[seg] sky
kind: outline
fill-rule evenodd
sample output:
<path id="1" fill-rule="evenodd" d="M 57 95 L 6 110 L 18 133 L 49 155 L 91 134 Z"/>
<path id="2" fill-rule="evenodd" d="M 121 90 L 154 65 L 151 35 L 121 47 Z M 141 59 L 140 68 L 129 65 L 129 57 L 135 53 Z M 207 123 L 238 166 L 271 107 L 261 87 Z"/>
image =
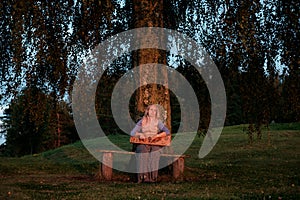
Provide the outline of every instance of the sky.
<path id="1" fill-rule="evenodd" d="M 4 136 L 3 138 L 0 134 L 0 145 L 4 143 L 5 141 Z M 0 116 L 4 115 L 3 114 L 3 109 L 4 108 L 0 107 Z M 2 122 L 0 119 L 0 124 L 1 126 Z"/>
<path id="2" fill-rule="evenodd" d="M 5 141 L 5 140 L 2 136 L 0 139 L 0 145 L 4 143 Z"/>

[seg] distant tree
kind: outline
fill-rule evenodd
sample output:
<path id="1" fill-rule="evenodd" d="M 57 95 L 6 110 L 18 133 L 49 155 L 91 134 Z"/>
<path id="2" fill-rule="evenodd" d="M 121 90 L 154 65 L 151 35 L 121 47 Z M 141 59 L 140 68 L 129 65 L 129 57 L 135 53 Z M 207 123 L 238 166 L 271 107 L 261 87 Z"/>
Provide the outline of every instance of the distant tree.
<path id="1" fill-rule="evenodd" d="M 279 20 L 278 30 L 279 41 L 282 46 L 280 53 L 281 62 L 286 68 L 284 76 L 283 91 L 282 90 L 285 101 L 284 106 L 284 112 L 282 113 L 285 117 L 286 121 L 295 121 L 300 122 L 300 84 L 299 80 L 300 76 L 300 48 L 298 44 L 300 43 L 300 39 L 299 35 L 300 25 L 299 21 L 300 15 L 299 9 L 300 5 L 300 2 L 295 0 L 289 1 L 289 2 L 281 0 L 277 8 L 276 12 L 278 16 L 281 16 Z"/>
<path id="2" fill-rule="evenodd" d="M 217 65 L 222 75 L 226 88 L 228 107 L 226 124 L 234 124 L 245 123 L 254 124 L 260 138 L 260 127 L 264 124 L 268 124 L 271 120 L 275 118 L 279 120 L 288 117 L 277 117 L 288 113 L 292 113 L 288 121 L 296 119 L 299 102 L 297 105 L 299 86 L 297 81 L 299 76 L 299 61 L 298 57 L 299 51 L 295 44 L 299 43 L 299 38 L 297 35 L 299 28 L 299 8 L 299 3 L 295 1 L 286 2 L 282 1 L 256 1 L 222 1 L 218 2 L 208 1 L 191 1 L 187 4 L 186 17 L 182 20 L 178 29 L 183 32 L 192 37 L 205 47 L 210 54 Z M 289 66 L 287 71 L 291 71 L 291 74 L 287 73 L 283 82 L 280 66 Z M 284 98 L 288 93 L 290 93 L 289 98 Z M 287 109 L 283 114 L 283 108 Z M 285 81 L 285 86 L 281 85 Z"/>
<path id="3" fill-rule="evenodd" d="M 5 131 L 5 135 L 7 150 L 11 155 L 16 156 L 38 153 L 46 150 L 55 148 L 68 143 L 76 141 L 78 139 L 68 106 L 62 102 L 55 106 L 53 106 L 52 98 L 39 89 L 33 87 L 31 88 L 24 89 L 22 93 L 10 103 L 9 107 L 4 111 L 3 128 Z"/>

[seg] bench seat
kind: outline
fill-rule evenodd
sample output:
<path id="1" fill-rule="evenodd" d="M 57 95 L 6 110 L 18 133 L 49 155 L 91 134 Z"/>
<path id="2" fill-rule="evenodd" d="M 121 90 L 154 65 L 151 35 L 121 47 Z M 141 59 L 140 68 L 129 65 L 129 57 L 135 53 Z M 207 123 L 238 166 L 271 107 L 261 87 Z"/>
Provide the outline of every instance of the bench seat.
<path id="1" fill-rule="evenodd" d="M 113 172 L 112 167 L 109 167 L 112 166 L 113 166 L 113 162 L 114 154 L 120 154 L 135 155 L 135 152 L 120 151 L 112 150 L 96 150 L 96 152 L 101 153 L 102 153 L 102 157 L 103 164 L 102 161 L 100 164 L 100 169 L 101 177 L 102 177 L 106 180 L 112 180 Z M 175 180 L 182 176 L 184 171 L 184 161 L 186 157 L 190 157 L 187 155 L 167 154 L 163 153 L 162 152 L 161 157 L 165 157 L 173 159 L 172 161 L 173 177 Z M 104 164 L 103 163 L 106 163 L 109 165 L 109 166 L 108 166 Z"/>

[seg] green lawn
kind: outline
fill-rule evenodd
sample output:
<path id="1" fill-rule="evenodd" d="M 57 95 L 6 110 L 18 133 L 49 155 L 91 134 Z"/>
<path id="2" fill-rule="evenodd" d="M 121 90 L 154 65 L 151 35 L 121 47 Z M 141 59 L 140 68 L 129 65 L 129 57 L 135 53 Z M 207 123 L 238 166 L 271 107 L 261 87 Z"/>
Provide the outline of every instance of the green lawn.
<path id="1" fill-rule="evenodd" d="M 225 127 L 219 141 L 209 155 L 200 160 L 197 156 L 203 138 L 197 137 L 185 154 L 192 156 L 186 160 L 184 179 L 174 182 L 167 170 L 160 171 L 161 182 L 154 184 L 137 184 L 131 181 L 131 176 L 121 172 L 115 172 L 113 182 L 101 181 L 97 180 L 98 163 L 79 142 L 37 155 L 14 158 L 1 157 L 0 170 L 0 199 L 281 199 L 300 199 L 300 178 L 299 174 L 300 138 L 300 124 L 275 124 L 271 126 L 270 131 L 264 130 L 262 140 L 255 140 L 251 146 L 248 142 L 248 136 L 243 130 L 246 126 L 237 126 Z M 109 138 L 116 144 L 125 149 L 129 150 L 131 146 L 128 142 L 128 137 L 120 135 L 113 135 Z"/>

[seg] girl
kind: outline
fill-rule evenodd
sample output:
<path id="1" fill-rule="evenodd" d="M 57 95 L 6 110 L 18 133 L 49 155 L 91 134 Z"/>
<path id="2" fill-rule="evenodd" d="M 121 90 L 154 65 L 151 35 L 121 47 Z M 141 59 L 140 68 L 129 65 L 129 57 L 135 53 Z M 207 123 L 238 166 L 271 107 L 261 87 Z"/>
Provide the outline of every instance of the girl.
<path id="1" fill-rule="evenodd" d="M 138 179 L 138 183 L 145 182 L 156 182 L 157 180 L 159 163 L 161 151 L 161 146 L 141 144 L 137 144 L 136 151 L 136 155 Z M 147 107 L 143 118 L 139 121 L 131 132 L 131 136 L 139 137 L 142 141 L 144 139 L 153 140 L 159 137 L 163 137 L 170 134 L 170 132 L 168 129 L 159 119 L 158 105 L 154 104 Z"/>

